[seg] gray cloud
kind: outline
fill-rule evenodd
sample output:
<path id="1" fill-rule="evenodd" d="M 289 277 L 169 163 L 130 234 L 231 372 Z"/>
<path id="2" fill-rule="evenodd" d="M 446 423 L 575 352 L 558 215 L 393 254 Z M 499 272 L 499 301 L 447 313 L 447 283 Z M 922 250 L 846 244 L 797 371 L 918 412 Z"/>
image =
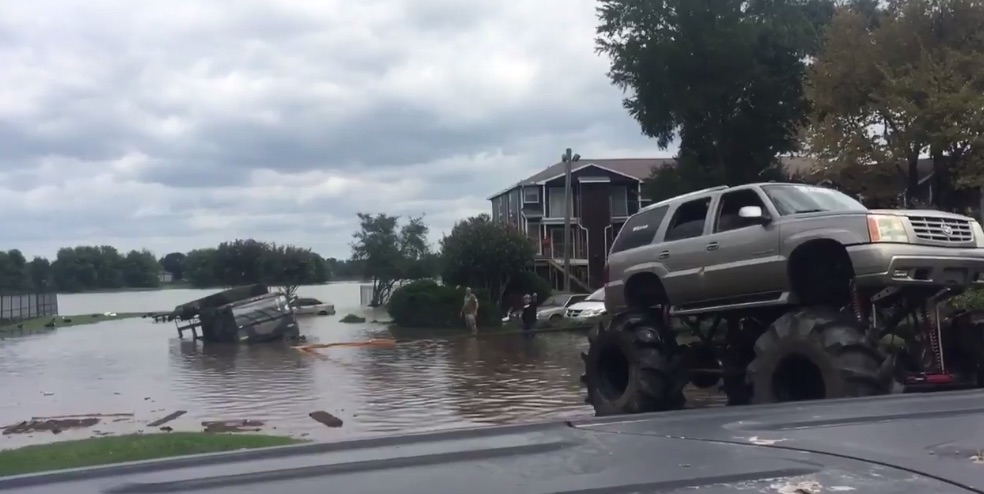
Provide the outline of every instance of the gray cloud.
<path id="1" fill-rule="evenodd" d="M 574 147 L 586 157 L 661 155 L 621 108 L 620 95 L 605 79 L 606 62 L 593 55 L 594 0 L 540 0 L 531 3 L 500 0 L 368 0 L 364 2 L 281 0 L 178 0 L 135 3 L 118 0 L 37 0 L 0 5 L 0 143 L 0 207 L 8 216 L 0 246 L 51 256 L 58 246 L 85 243 L 113 243 L 124 249 L 147 247 L 160 253 L 205 246 L 223 239 L 249 237 L 301 244 L 333 256 L 346 257 L 357 211 L 426 214 L 435 239 L 461 217 L 490 209 L 483 197 L 554 162 L 564 147 Z"/>

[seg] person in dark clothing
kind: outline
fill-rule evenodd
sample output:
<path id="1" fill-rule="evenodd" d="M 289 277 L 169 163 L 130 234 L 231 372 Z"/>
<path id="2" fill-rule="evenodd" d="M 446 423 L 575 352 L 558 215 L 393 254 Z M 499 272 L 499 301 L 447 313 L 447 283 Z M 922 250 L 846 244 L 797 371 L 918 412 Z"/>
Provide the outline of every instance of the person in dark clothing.
<path id="1" fill-rule="evenodd" d="M 529 294 L 524 295 L 523 300 L 524 304 L 521 315 L 522 327 L 524 331 L 531 331 L 534 329 L 537 319 L 537 313 L 538 305 L 536 292 L 531 295 Z"/>

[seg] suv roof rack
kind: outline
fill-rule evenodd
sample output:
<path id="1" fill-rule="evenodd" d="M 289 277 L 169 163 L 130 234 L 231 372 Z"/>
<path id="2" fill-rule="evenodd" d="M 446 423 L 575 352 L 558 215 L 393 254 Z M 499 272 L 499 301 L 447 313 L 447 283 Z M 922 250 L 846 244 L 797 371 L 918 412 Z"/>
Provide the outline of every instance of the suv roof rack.
<path id="1" fill-rule="evenodd" d="M 731 187 L 728 185 L 719 185 L 679 195 L 647 206 L 639 210 L 640 213 L 666 204 L 670 202 L 702 194 L 724 190 Z"/>

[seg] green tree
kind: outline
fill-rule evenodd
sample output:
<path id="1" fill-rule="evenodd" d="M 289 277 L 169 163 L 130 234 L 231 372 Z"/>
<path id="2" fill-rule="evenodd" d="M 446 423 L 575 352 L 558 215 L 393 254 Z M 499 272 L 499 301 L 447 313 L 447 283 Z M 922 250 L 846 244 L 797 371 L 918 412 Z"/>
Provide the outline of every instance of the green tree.
<path id="1" fill-rule="evenodd" d="M 503 223 L 492 221 L 488 215 L 483 214 L 457 222 L 450 233 L 440 241 L 443 268 L 442 277 L 445 284 L 471 287 L 487 291 L 493 303 L 497 305 L 501 303 L 504 291 L 512 279 L 524 271 L 533 263 L 534 247 L 527 236 Z"/>
<path id="2" fill-rule="evenodd" d="M 6 252 L 0 251 L 0 291 L 18 293 L 27 291 L 31 288 L 31 284 L 27 269 L 27 262 L 23 254 L 17 248 Z"/>
<path id="3" fill-rule="evenodd" d="M 398 228 L 399 217 L 379 214 L 358 213 L 361 228 L 353 234 L 352 259 L 361 262 L 363 278 L 372 281 L 373 293 L 370 305 L 378 307 L 387 301 L 395 285 L 400 281 L 423 278 L 429 275 L 426 263 L 430 253 L 427 240 L 428 228 L 423 222 L 423 217 L 412 217 L 403 225 Z"/>
<path id="4" fill-rule="evenodd" d="M 78 246 L 59 249 L 51 268 L 55 285 L 59 290 L 71 292 L 97 289 L 106 290 L 118 289 L 125 286 L 123 275 L 124 259 L 114 247 L 108 246 Z"/>
<path id="5" fill-rule="evenodd" d="M 324 260 L 316 253 L 308 249 L 288 245 L 284 246 L 273 244 L 269 244 L 260 261 L 262 269 L 262 282 L 270 286 L 281 286 L 286 294 L 292 298 L 300 285 L 324 283 L 328 281 L 328 273 Z"/>
<path id="6" fill-rule="evenodd" d="M 208 287 L 221 286 L 221 272 L 217 260 L 217 248 L 193 249 L 186 256 L 184 264 L 184 277 L 193 287 Z"/>
<path id="7" fill-rule="evenodd" d="M 31 281 L 31 285 L 35 290 L 42 291 L 50 290 L 53 286 L 51 264 L 49 260 L 43 257 L 36 256 L 29 262 L 27 267 L 28 275 Z"/>
<path id="8" fill-rule="evenodd" d="M 810 151 L 824 164 L 822 172 L 851 183 L 865 195 L 884 203 L 899 193 L 894 184 L 904 182 L 907 202 L 912 205 L 920 177 L 916 164 L 927 153 L 934 159 L 934 206 L 952 210 L 955 187 L 984 185 L 984 38 L 980 35 L 984 20 L 984 5 L 974 0 L 894 0 L 872 7 L 871 1 L 839 8 L 827 32 L 825 45 L 807 75 L 807 93 L 814 107 L 806 136 Z"/>
<path id="9" fill-rule="evenodd" d="M 155 288 L 161 286 L 160 277 L 161 266 L 154 254 L 146 250 L 133 250 L 128 252 L 124 260 L 122 271 L 123 281 L 127 287 L 142 288 Z"/>
<path id="10" fill-rule="evenodd" d="M 833 0 L 719 0 L 710 2 L 689 0 L 600 0 L 597 50 L 611 60 L 609 79 L 628 95 L 622 103 L 640 125 L 643 134 L 654 138 L 663 150 L 677 137 L 680 145 L 677 169 L 656 170 L 647 190 L 656 199 L 712 185 L 748 183 L 782 175 L 776 157 L 797 150 L 797 128 L 805 121 L 808 108 L 801 84 L 808 56 L 819 48 L 820 32 L 833 13 Z M 664 179 L 669 187 L 659 186 Z"/>
<path id="11" fill-rule="evenodd" d="M 174 280 L 183 280 L 184 272 L 184 265 L 186 257 L 186 254 L 179 252 L 173 252 L 166 255 L 160 259 L 160 264 L 164 270 L 172 274 Z"/>

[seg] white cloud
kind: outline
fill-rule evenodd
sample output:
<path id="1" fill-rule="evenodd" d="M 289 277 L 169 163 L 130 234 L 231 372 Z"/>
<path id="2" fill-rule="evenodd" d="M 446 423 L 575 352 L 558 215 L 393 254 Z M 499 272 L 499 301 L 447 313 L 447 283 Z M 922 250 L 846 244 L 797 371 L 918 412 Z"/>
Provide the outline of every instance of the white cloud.
<path id="1" fill-rule="evenodd" d="M 308 246 L 326 255 L 346 258 L 357 211 L 426 216 L 436 240 L 460 218 L 491 210 L 484 197 L 554 162 L 566 146 L 587 157 L 663 156 L 622 110 L 620 93 L 606 80 L 607 61 L 594 55 L 594 0 L 368 0 L 361 2 L 289 0 L 183 0 L 131 2 L 116 0 L 38 0 L 0 4 L 0 143 L 0 204 L 7 224 L 0 247 L 51 256 L 59 246 L 91 243 L 112 244 L 124 249 L 147 247 L 158 253 L 202 247 L 241 236 Z"/>

